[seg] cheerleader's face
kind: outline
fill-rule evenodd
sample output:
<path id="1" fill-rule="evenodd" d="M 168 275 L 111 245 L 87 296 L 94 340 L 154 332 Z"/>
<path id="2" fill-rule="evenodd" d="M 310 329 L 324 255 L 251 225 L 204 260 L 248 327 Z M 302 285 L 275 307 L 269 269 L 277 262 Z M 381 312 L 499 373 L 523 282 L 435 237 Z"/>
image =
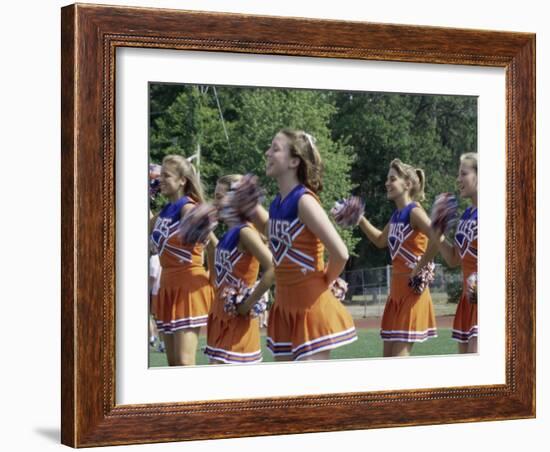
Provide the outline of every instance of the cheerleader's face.
<path id="1" fill-rule="evenodd" d="M 475 168 L 466 160 L 461 162 L 457 179 L 457 182 L 460 195 L 463 198 L 471 198 L 477 195 L 477 172 Z"/>
<path id="2" fill-rule="evenodd" d="M 178 173 L 174 165 L 167 164 L 162 166 L 160 177 L 159 187 L 162 194 L 168 197 L 173 197 L 178 195 L 183 192 L 185 185 L 185 178 L 182 178 Z"/>
<path id="3" fill-rule="evenodd" d="M 221 207 L 222 201 L 225 196 L 227 192 L 229 187 L 225 184 L 220 184 L 219 182 L 216 186 L 214 194 L 214 206 L 218 209 Z"/>
<path id="4" fill-rule="evenodd" d="M 290 155 L 289 140 L 284 134 L 280 133 L 275 136 L 269 149 L 265 152 L 266 160 L 266 175 L 270 177 L 276 178 L 281 175 L 292 169 L 296 169 L 299 164 L 299 159 Z"/>
<path id="5" fill-rule="evenodd" d="M 410 191 L 410 183 L 406 179 L 399 175 L 395 169 L 391 168 L 388 173 L 387 178 L 385 185 L 387 192 L 387 199 L 394 201 L 395 200 L 406 194 Z"/>

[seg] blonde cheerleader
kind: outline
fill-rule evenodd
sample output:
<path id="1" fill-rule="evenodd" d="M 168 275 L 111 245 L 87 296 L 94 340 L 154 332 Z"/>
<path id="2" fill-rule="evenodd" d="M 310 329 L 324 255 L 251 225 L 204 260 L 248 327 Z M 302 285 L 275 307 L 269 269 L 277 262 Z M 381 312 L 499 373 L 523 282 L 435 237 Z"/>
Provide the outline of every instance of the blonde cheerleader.
<path id="1" fill-rule="evenodd" d="M 194 365 L 200 327 L 206 325 L 210 306 L 214 295 L 207 272 L 203 265 L 203 245 L 199 243 L 182 243 L 179 232 L 180 223 L 203 199 L 202 189 L 197 175 L 192 165 L 183 157 L 176 155 L 168 155 L 163 160 L 159 183 L 160 192 L 169 199 L 169 203 L 163 207 L 159 214 L 151 219 L 152 232 L 150 237 L 152 245 L 158 253 L 162 270 L 160 284 L 153 309 L 158 329 L 163 335 L 169 366 Z"/>
<path id="2" fill-rule="evenodd" d="M 425 177 L 423 171 L 395 159 L 391 162 L 385 185 L 388 199 L 394 202 L 397 208 L 383 230 L 379 230 L 363 216 L 359 220 L 360 228 L 374 245 L 380 248 L 388 247 L 392 261 L 391 285 L 381 323 L 381 337 L 384 343 L 383 355 L 387 357 L 392 356 L 409 356 L 414 343 L 422 342 L 437 336 L 434 312 L 430 292 L 425 282 L 414 285 L 410 281 L 411 271 L 427 249 L 430 226 L 430 219 L 418 202 L 424 200 Z"/>
<path id="3" fill-rule="evenodd" d="M 477 153 L 466 153 L 461 156 L 457 180 L 460 196 L 471 200 L 471 205 L 464 212 L 458 222 L 453 242 L 449 242 L 445 237 L 445 224 L 436 230 L 432 230 L 432 239 L 425 259 L 419 263 L 419 267 L 428 259 L 432 258 L 439 251 L 449 266 L 454 267 L 461 265 L 463 277 L 463 292 L 457 307 L 453 325 L 452 338 L 458 342 L 459 353 L 477 353 L 478 337 L 477 287 L 478 211 L 477 204 L 478 200 L 477 181 Z M 449 197 L 439 196 L 434 206 L 435 214 L 440 213 L 451 210 L 443 205 Z M 415 269 L 414 273 L 419 270 Z"/>

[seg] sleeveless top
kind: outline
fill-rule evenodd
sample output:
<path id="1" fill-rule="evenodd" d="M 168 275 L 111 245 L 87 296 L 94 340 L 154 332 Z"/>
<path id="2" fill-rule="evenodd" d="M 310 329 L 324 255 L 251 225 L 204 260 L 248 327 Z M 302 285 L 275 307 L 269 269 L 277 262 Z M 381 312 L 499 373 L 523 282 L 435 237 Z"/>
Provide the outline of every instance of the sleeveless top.
<path id="1" fill-rule="evenodd" d="M 276 281 L 277 284 L 288 285 L 303 281 L 324 271 L 324 261 L 323 257 L 324 247 L 321 242 L 300 220 L 298 216 L 298 206 L 300 198 L 305 195 L 311 195 L 319 202 L 318 197 L 313 192 L 302 185 L 297 185 L 283 200 L 279 193 L 271 204 L 269 210 L 269 246 L 273 257 Z"/>
<path id="2" fill-rule="evenodd" d="M 396 210 L 392 215 L 390 221 L 388 239 L 388 245 L 393 267 L 393 273 L 402 273 L 407 275 L 407 277 L 427 248 L 428 237 L 421 232 L 414 230 L 410 222 L 410 216 L 412 209 L 418 206 L 417 202 L 412 202 L 400 210 Z"/>
<path id="3" fill-rule="evenodd" d="M 228 230 L 219 241 L 216 248 L 215 259 L 216 276 L 215 285 L 218 290 L 227 285 L 236 285 L 240 279 L 246 286 L 251 287 L 256 281 L 259 270 L 259 261 L 251 254 L 239 251 L 238 246 L 239 242 L 240 232 L 244 227 L 252 227 L 248 224 L 244 223 L 235 226 Z"/>
<path id="4" fill-rule="evenodd" d="M 151 241 L 158 251 L 158 253 L 163 271 L 185 270 L 203 266 L 203 244 L 187 244 L 182 242 L 180 237 L 179 230 L 182 208 L 188 204 L 196 204 L 196 202 L 187 196 L 184 196 L 175 202 L 169 203 L 162 209 L 157 218 L 152 232 L 150 237 Z"/>
<path id="5" fill-rule="evenodd" d="M 461 217 L 458 224 L 455 235 L 455 245 L 458 250 L 462 262 L 463 276 L 464 280 L 471 274 L 477 271 L 477 255 L 478 225 L 478 209 L 470 205 L 465 211 Z"/>

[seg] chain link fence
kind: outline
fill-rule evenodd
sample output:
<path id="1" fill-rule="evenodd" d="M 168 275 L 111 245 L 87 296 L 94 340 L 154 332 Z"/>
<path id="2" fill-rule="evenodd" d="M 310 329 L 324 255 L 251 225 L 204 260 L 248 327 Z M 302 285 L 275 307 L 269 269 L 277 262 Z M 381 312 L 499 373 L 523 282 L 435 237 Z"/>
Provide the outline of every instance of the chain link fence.
<path id="1" fill-rule="evenodd" d="M 390 289 L 392 265 L 380 267 L 368 268 L 345 271 L 343 277 L 348 282 L 348 290 L 344 303 L 353 311 L 354 317 L 377 317 L 382 315 L 387 297 Z M 430 290 L 436 315 L 453 315 L 462 290 L 462 277 L 460 269 L 449 269 L 440 264 L 436 264 L 435 275 L 435 280 L 430 286 Z"/>

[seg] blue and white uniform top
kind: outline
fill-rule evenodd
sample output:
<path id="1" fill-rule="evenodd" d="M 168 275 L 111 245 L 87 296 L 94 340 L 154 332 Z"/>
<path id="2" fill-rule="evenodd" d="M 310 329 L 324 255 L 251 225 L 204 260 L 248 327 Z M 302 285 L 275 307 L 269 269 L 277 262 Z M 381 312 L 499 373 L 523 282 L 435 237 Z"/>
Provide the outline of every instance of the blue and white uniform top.
<path id="1" fill-rule="evenodd" d="M 223 236 L 216 247 L 215 260 L 216 277 L 215 284 L 217 289 L 228 284 L 236 286 L 241 280 L 246 286 L 251 287 L 255 283 L 259 269 L 259 262 L 255 257 L 248 253 L 243 252 L 238 249 L 241 230 L 246 227 L 253 227 L 249 224 L 243 223 L 230 228 Z"/>
<path id="2" fill-rule="evenodd" d="M 154 227 L 150 237 L 152 243 L 157 249 L 161 264 L 163 269 L 202 266 L 202 252 L 203 248 L 202 244 L 186 244 L 182 243 L 179 232 L 181 216 L 181 212 L 184 206 L 190 203 L 195 205 L 195 202 L 187 196 L 184 196 L 175 202 L 167 204 L 161 211 L 156 219 Z"/>
<path id="3" fill-rule="evenodd" d="M 422 233 L 413 229 L 410 220 L 411 211 L 419 205 L 415 202 L 411 202 L 400 210 L 395 210 L 391 217 L 389 225 L 388 242 L 388 246 L 394 268 L 394 272 L 407 272 L 414 267 L 426 249 L 427 245 L 427 237 Z"/>
<path id="4" fill-rule="evenodd" d="M 304 279 L 323 271 L 324 267 L 323 255 L 324 247 L 320 241 L 300 220 L 298 216 L 298 206 L 300 198 L 305 195 L 311 195 L 318 201 L 317 196 L 303 185 L 297 185 L 283 200 L 279 193 L 271 204 L 269 210 L 269 244 L 274 263 L 276 280 L 277 284 L 288 285 L 303 281 Z"/>
<path id="5" fill-rule="evenodd" d="M 478 228 L 478 209 L 470 205 L 464 212 L 459 221 L 455 235 L 455 243 L 461 258 L 463 260 L 469 255 L 477 260 L 477 250 Z"/>

